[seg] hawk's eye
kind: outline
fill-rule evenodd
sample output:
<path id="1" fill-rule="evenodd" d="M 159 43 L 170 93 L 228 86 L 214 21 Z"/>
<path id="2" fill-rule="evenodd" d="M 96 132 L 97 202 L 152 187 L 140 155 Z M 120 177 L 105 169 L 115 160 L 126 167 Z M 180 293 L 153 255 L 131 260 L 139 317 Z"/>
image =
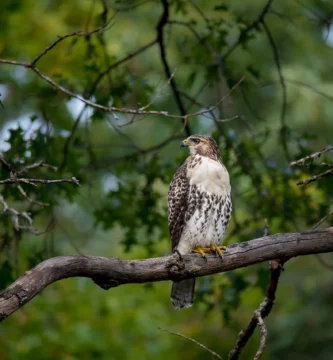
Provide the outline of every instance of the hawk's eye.
<path id="1" fill-rule="evenodd" d="M 193 138 L 193 140 L 195 144 L 199 144 L 200 143 L 200 139 L 195 138 L 194 140 Z"/>

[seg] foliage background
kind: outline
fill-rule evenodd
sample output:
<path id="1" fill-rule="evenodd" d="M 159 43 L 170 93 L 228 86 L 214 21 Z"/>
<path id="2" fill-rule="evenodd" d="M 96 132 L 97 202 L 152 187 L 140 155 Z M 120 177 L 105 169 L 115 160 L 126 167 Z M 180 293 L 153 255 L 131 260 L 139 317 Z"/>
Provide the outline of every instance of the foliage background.
<path id="1" fill-rule="evenodd" d="M 266 28 L 259 22 L 248 32 L 244 31 L 256 21 L 266 4 L 262 1 L 174 1 L 169 4 L 169 22 L 163 29 L 166 58 L 187 114 L 213 105 L 244 75 L 246 80 L 211 115 L 189 118 L 190 132 L 212 134 L 220 145 L 224 161 L 231 175 L 235 210 L 225 243 L 248 240 L 263 235 L 264 219 L 269 221 L 270 233 L 308 230 L 331 210 L 333 179 L 328 177 L 301 189 L 296 182 L 322 170 L 318 161 L 301 170 L 289 168 L 289 162 L 332 144 L 333 88 L 332 62 L 333 50 L 333 6 L 328 0 L 273 1 L 264 19 Z M 185 136 L 180 120 L 159 116 L 133 117 L 120 114 L 108 114 L 88 107 L 56 90 L 27 68 L 0 64 L 0 121 L 1 149 L 6 159 L 18 167 L 40 160 L 59 167 L 59 172 L 53 173 L 44 169 L 36 170 L 34 175 L 46 178 L 77 177 L 82 183 L 81 189 L 68 184 L 54 186 L 24 187 L 34 199 L 51 204 L 47 207 L 31 206 L 13 186 L 2 186 L 1 193 L 9 204 L 20 210 L 29 210 L 38 229 L 43 230 L 53 223 L 53 230 L 39 236 L 15 230 L 10 217 L 2 213 L 0 220 L 0 284 L 3 289 L 20 274 L 48 257 L 81 253 L 125 258 L 142 258 L 167 254 L 170 250 L 167 228 L 166 205 L 168 185 L 175 171 L 187 155 L 178 145 Z M 150 356 L 166 359 L 206 359 L 208 354 L 193 344 L 157 329 L 161 327 L 195 338 L 225 357 L 263 298 L 269 277 L 268 263 L 200 279 L 193 308 L 175 313 L 169 302 L 170 284 L 128 285 L 105 292 L 86 279 L 71 279 L 54 284 L 0 325 L 0 344 L 2 359 L 145 359 Z M 90 31 L 114 16 L 106 29 L 90 36 L 71 37 L 61 42 L 38 62 L 38 68 L 58 83 L 100 104 L 135 109 L 155 100 L 149 109 L 180 114 L 162 62 L 159 46 L 155 43 L 107 73 L 91 94 L 91 86 L 103 70 L 157 38 L 156 28 L 164 9 L 160 1 L 64 1 L 2 0 L 0 6 L 0 58 L 29 62 L 60 36 L 79 30 Z M 315 255 L 291 260 L 282 275 L 273 312 L 265 321 L 268 327 L 268 341 L 264 359 L 328 359 L 333 350 L 332 281 L 331 255 L 325 255 L 319 260 Z M 244 359 L 251 358 L 258 347 L 258 337 L 253 337 L 242 354 Z M 231 118 L 236 115 L 240 117 L 224 123 L 213 120 Z M 9 177 L 5 169 L 1 168 L 1 178 Z M 320 226 L 333 225 L 332 217 Z"/>

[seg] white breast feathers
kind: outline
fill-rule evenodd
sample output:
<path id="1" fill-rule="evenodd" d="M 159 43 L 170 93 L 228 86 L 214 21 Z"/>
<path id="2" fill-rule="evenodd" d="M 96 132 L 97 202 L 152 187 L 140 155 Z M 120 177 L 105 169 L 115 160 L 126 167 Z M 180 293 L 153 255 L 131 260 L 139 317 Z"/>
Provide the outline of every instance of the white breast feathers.
<path id="1" fill-rule="evenodd" d="M 195 155 L 194 159 L 190 162 L 187 171 L 187 176 L 191 185 L 197 185 L 199 189 L 206 192 L 210 194 L 222 195 L 222 197 L 227 196 L 230 192 L 230 181 L 228 172 L 223 164 L 219 162 L 204 156 Z"/>

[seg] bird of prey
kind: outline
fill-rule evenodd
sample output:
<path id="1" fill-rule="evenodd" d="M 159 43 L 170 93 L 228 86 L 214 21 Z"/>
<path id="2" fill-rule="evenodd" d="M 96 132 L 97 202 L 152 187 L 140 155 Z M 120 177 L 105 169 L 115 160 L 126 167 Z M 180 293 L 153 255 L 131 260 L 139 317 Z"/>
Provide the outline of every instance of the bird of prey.
<path id="1" fill-rule="evenodd" d="M 222 241 L 231 216 L 232 209 L 231 196 L 231 189 L 228 171 L 222 162 L 219 148 L 212 137 L 201 135 L 192 135 L 181 143 L 181 147 L 189 147 L 190 155 L 176 172 L 171 182 L 168 194 L 168 222 L 173 251 L 181 255 L 188 254 L 192 252 L 199 253 L 204 257 L 206 252 L 213 252 L 222 257 L 222 250 L 226 248 L 220 245 Z M 195 284 L 195 278 L 173 283 L 170 297 L 175 309 L 190 307 L 193 303 Z"/>

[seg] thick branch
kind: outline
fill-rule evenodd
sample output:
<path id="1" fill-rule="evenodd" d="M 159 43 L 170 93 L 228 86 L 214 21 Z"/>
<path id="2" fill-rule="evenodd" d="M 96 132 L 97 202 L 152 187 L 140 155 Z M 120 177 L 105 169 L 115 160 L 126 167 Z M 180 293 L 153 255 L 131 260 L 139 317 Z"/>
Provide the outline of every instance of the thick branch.
<path id="1" fill-rule="evenodd" d="M 297 233 L 278 234 L 232 245 L 228 247 L 222 259 L 212 255 L 205 259 L 196 255 L 185 255 L 181 261 L 177 255 L 139 260 L 120 260 L 116 258 L 108 258 L 93 256 L 64 256 L 48 259 L 23 275 L 7 289 L 0 294 L 0 321 L 3 320 L 33 298 L 47 286 L 59 280 L 71 277 L 89 277 L 100 286 L 105 289 L 131 283 L 143 283 L 168 280 L 173 280 L 177 281 L 188 278 L 208 275 L 232 270 L 269 260 L 282 259 L 303 255 L 329 252 L 333 252 L 333 227 L 325 230 Z M 271 296 L 268 290 L 267 297 Z"/>

